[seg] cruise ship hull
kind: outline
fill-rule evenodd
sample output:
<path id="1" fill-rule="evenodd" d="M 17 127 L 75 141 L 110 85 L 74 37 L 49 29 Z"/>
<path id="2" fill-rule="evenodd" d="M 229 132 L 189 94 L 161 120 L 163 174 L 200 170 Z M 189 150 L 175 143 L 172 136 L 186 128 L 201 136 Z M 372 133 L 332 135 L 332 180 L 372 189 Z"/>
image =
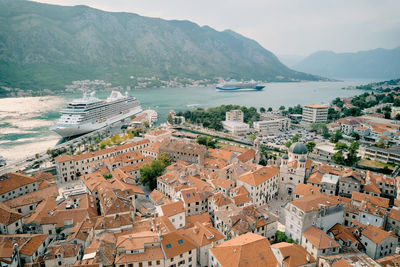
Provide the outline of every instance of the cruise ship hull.
<path id="1" fill-rule="evenodd" d="M 265 86 L 257 86 L 259 85 L 252 87 L 222 87 L 218 86 L 215 88 L 219 91 L 258 91 L 262 90 Z"/>
<path id="2" fill-rule="evenodd" d="M 64 138 L 78 136 L 104 128 L 124 119 L 129 118 L 133 115 L 136 115 L 142 111 L 141 105 L 130 110 L 129 112 L 112 117 L 102 122 L 90 122 L 81 124 L 69 125 L 63 125 L 57 124 L 50 129 L 55 132 Z"/>

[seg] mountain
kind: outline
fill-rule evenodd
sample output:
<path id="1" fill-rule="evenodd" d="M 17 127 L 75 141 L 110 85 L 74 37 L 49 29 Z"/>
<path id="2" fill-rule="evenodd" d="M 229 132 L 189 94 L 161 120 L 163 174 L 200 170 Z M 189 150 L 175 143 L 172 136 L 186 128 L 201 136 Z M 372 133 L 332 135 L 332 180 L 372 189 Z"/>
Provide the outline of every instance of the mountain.
<path id="1" fill-rule="evenodd" d="M 362 51 L 354 53 L 335 53 L 331 51 L 320 51 L 310 55 L 297 64 L 293 66 L 294 69 L 305 72 L 332 78 L 368 78 L 391 79 L 400 77 L 400 47 L 393 49 L 382 49 L 382 48 L 366 51 Z"/>
<path id="2" fill-rule="evenodd" d="M 291 67 L 295 65 L 301 61 L 305 58 L 305 56 L 299 55 L 277 55 L 277 56 L 281 62 L 289 67 Z"/>
<path id="3" fill-rule="evenodd" d="M 230 30 L 219 32 L 207 26 L 201 27 L 191 22 L 144 17 L 136 14 L 119 12 L 107 12 L 84 6 L 65 7 L 20 0 L 0 0 L 0 85 L 32 89 L 45 87 L 59 89 L 74 80 L 91 79 L 102 79 L 128 86 L 130 76 L 150 77 L 155 76 L 168 79 L 176 77 L 184 77 L 197 79 L 218 77 L 252 79 L 272 81 L 319 80 L 319 77 L 291 70 L 280 62 L 277 57 L 256 42 Z"/>

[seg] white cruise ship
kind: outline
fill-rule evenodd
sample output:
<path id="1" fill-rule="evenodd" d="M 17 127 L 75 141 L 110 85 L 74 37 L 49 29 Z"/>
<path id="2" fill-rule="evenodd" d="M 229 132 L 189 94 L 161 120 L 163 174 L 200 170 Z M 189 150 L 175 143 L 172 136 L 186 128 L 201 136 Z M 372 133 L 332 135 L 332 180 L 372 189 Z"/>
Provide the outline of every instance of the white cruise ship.
<path id="1" fill-rule="evenodd" d="M 93 92 L 89 95 L 85 93 L 82 99 L 76 99 L 69 103 L 65 109 L 61 110 L 61 117 L 55 126 L 51 127 L 51 129 L 63 137 L 69 137 L 76 136 L 91 132 L 110 125 L 114 123 L 130 117 L 139 113 L 142 111 L 139 101 L 135 97 L 127 95 L 123 96 L 120 92 L 112 91 L 111 95 L 106 100 L 102 100 L 95 97 Z"/>

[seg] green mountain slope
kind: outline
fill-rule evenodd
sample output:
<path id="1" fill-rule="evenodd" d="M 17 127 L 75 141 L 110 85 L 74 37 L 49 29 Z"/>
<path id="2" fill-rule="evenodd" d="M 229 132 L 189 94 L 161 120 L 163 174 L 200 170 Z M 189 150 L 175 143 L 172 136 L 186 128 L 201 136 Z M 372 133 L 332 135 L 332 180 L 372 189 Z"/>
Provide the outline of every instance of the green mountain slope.
<path id="1" fill-rule="evenodd" d="M 88 79 L 103 79 L 124 85 L 129 83 L 130 75 L 145 77 L 157 76 L 164 79 L 176 77 L 203 78 L 212 78 L 217 76 L 274 81 L 281 80 L 317 80 L 319 77 L 291 70 L 281 63 L 273 54 L 262 47 L 255 41 L 228 30 L 219 32 L 207 26 L 201 27 L 189 21 L 169 21 L 161 19 L 144 17 L 136 14 L 106 12 L 84 6 L 64 7 L 20 0 L 0 0 L 0 84 L 11 87 L 17 87 L 29 89 L 44 88 L 60 89 L 73 80 Z"/>
<path id="2" fill-rule="evenodd" d="M 400 47 L 393 49 L 377 49 L 352 53 L 336 53 L 329 51 L 320 51 L 310 55 L 294 66 L 292 67 L 297 70 L 333 78 L 368 78 L 389 79 L 398 78 L 400 75 Z"/>

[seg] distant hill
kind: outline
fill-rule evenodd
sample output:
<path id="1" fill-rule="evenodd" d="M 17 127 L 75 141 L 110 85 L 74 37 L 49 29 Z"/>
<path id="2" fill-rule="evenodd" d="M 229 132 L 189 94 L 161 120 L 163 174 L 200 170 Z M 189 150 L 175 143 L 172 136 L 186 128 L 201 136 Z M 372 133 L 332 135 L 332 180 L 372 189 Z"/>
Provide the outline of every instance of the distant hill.
<path id="1" fill-rule="evenodd" d="M 280 62 L 275 55 L 262 47 L 255 41 L 229 30 L 219 32 L 207 26 L 201 27 L 194 23 L 187 21 L 165 20 L 140 16 L 136 14 L 106 12 L 85 6 L 66 7 L 19 0 L 0 0 L 0 85 L 32 89 L 37 88 L 61 88 L 73 80 L 90 79 L 102 79 L 128 86 L 130 75 L 145 77 L 157 76 L 165 79 L 177 77 L 185 77 L 197 79 L 218 77 L 252 79 L 272 81 L 319 80 L 319 77 L 291 70 Z"/>
<path id="2" fill-rule="evenodd" d="M 367 78 L 390 79 L 396 78 L 400 76 L 400 47 L 393 49 L 382 49 L 382 48 L 366 51 L 362 51 L 354 53 L 335 53 L 331 51 L 322 51 L 314 53 L 307 57 L 297 64 L 293 66 L 294 69 L 330 78 Z"/>

